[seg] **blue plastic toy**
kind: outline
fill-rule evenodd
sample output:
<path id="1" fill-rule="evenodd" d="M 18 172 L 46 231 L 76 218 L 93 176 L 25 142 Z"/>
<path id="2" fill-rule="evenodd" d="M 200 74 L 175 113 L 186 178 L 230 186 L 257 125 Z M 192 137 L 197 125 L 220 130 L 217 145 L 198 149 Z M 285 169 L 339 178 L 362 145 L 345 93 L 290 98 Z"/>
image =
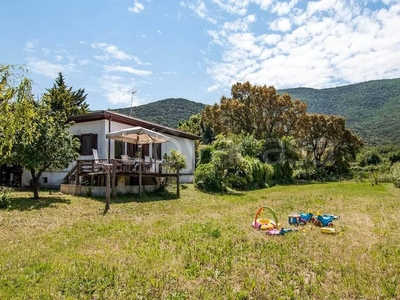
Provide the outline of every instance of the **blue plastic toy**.
<path id="1" fill-rule="evenodd" d="M 300 225 L 304 225 L 309 222 L 312 221 L 313 215 L 312 211 L 308 213 L 292 213 L 292 214 L 288 216 L 288 222 L 290 225 L 294 225 L 296 226 Z"/>
<path id="2" fill-rule="evenodd" d="M 321 215 L 320 214 L 315 217 L 313 223 L 315 224 L 313 225 L 324 227 L 333 227 L 333 222 L 332 224 L 333 218 L 331 216 Z"/>

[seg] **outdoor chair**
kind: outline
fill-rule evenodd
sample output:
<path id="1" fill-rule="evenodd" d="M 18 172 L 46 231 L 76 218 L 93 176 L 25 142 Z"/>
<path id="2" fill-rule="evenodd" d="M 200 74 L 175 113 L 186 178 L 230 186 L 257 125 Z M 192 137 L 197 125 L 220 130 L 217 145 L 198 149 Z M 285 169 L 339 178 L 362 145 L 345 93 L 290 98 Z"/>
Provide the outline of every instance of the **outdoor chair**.
<path id="1" fill-rule="evenodd" d="M 145 156 L 144 160 L 145 162 L 145 169 L 146 171 L 150 171 L 155 172 L 155 166 L 152 162 L 152 158 L 149 156 Z"/>
<path id="2" fill-rule="evenodd" d="M 95 172 L 102 171 L 104 170 L 104 166 L 102 162 L 100 162 L 98 155 L 98 150 L 96 149 L 92 149 L 93 156 L 94 160 L 94 170 Z"/>

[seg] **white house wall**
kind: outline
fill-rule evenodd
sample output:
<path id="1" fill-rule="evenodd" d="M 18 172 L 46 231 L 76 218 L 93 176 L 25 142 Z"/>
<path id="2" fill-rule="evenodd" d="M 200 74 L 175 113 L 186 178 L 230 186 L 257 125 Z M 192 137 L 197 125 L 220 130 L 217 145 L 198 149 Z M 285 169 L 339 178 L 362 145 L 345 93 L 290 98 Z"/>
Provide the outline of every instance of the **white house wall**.
<path id="1" fill-rule="evenodd" d="M 95 121 L 80 123 L 76 123 L 71 126 L 69 131 L 74 135 L 91 134 L 98 134 L 98 152 L 99 158 L 107 158 L 107 149 L 106 145 L 108 145 L 104 137 L 108 129 L 108 120 L 98 120 L 100 121 Z M 69 171 L 74 166 L 76 162 L 72 162 L 65 170 L 55 171 L 51 171 L 43 172 L 40 181 L 40 185 L 44 187 L 59 187 L 65 177 Z M 30 185 L 31 178 L 30 172 L 24 170 L 22 178 L 22 185 L 26 187 Z M 78 159 L 93 159 L 93 155 L 84 156 L 80 155 Z"/>

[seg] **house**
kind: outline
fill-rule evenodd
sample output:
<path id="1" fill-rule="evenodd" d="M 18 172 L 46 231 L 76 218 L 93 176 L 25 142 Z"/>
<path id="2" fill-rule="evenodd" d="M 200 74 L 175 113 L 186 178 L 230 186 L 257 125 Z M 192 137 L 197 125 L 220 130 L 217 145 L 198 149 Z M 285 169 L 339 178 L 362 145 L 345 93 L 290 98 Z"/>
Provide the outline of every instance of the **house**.
<path id="1" fill-rule="evenodd" d="M 123 154 L 132 157 L 139 155 L 143 158 L 149 156 L 156 160 L 161 160 L 165 153 L 169 154 L 172 149 L 176 149 L 181 153 L 186 156 L 186 168 L 181 170 L 179 174 L 180 182 L 192 182 L 195 168 L 195 141 L 199 139 L 198 136 L 178 130 L 111 111 L 96 111 L 85 114 L 77 115 L 69 118 L 75 123 L 69 128 L 71 133 L 80 139 L 81 143 L 79 160 L 93 160 L 93 149 L 97 149 L 98 158 L 105 160 L 120 159 Z M 163 134 L 168 137 L 169 141 L 165 143 L 156 144 L 136 145 L 106 138 L 106 134 L 112 132 L 138 126 Z M 59 187 L 63 182 L 67 175 L 76 164 L 74 161 L 66 170 L 55 170 L 43 172 L 40 183 L 42 187 Z M 22 178 L 22 186 L 29 186 L 31 179 L 29 172 L 24 171 Z"/>

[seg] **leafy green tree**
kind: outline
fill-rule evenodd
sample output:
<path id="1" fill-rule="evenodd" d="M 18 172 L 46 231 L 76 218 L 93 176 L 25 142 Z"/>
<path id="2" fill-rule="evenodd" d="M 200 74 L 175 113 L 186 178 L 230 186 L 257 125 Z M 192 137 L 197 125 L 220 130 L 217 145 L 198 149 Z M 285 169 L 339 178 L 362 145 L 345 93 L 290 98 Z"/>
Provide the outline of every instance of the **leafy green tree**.
<path id="1" fill-rule="evenodd" d="M 9 163 L 20 165 L 30 172 L 32 179 L 34 199 L 39 199 L 39 181 L 43 172 L 50 169 L 55 170 L 65 169 L 71 162 L 77 159 L 79 155 L 76 150 L 79 146 L 79 142 L 68 130 L 70 125 L 65 122 L 65 115 L 62 113 L 49 111 L 48 106 L 42 101 L 38 103 L 28 100 L 15 103 L 15 110 L 23 109 L 22 107 L 28 108 L 31 113 L 30 119 L 21 120 L 21 129 L 15 132 L 16 139 L 12 148 L 12 153 L 8 159 Z M 27 133 L 29 129 L 36 133 L 32 136 Z"/>
<path id="2" fill-rule="evenodd" d="M 65 82 L 65 79 L 61 72 L 55 80 L 53 87 L 47 90 L 43 97 L 45 102 L 50 106 L 52 111 L 59 112 L 63 112 L 67 118 L 74 115 L 85 113 L 89 112 L 89 106 L 85 101 L 87 96 L 84 89 L 79 89 L 73 92 L 72 87 L 68 87 Z"/>
<path id="3" fill-rule="evenodd" d="M 237 83 L 232 86 L 230 98 L 224 96 L 221 98 L 220 105 L 207 106 L 202 113 L 202 117 L 209 127 L 211 127 L 216 135 L 222 133 L 222 134 L 231 133 L 237 134 L 244 133 L 252 135 L 257 139 L 280 138 L 284 136 L 293 135 L 296 131 L 298 120 L 306 113 L 306 104 L 298 100 L 293 101 L 288 94 L 279 95 L 274 87 L 260 86 L 252 85 L 248 82 L 243 83 Z"/>
<path id="4" fill-rule="evenodd" d="M 362 140 L 349 130 L 346 128 L 344 118 L 339 116 L 316 114 L 307 114 L 302 118 L 299 133 L 299 137 L 298 141 L 300 145 L 314 161 L 317 168 L 324 167 L 330 165 L 337 165 L 354 160 L 355 160 L 357 154 L 361 149 L 363 145 Z"/>
<path id="5" fill-rule="evenodd" d="M 76 151 L 79 145 L 79 141 L 68 132 L 69 124 L 65 122 L 66 118 L 64 112 L 55 112 L 50 110 L 46 102 L 43 100 L 36 102 L 33 97 L 31 90 L 31 81 L 24 76 L 25 74 L 23 69 L 11 66 L 0 66 L 0 142 L 0 159 L 2 163 L 20 165 L 31 173 L 33 184 L 33 195 L 35 199 L 39 198 L 38 188 L 39 186 L 39 180 L 43 172 L 49 169 L 63 169 L 67 167 L 69 163 L 76 159 L 79 155 Z"/>
<path id="6" fill-rule="evenodd" d="M 23 101 L 27 99 L 32 99 L 31 88 L 31 81 L 24 76 L 25 72 L 23 68 L 10 65 L 0 65 L 0 163 L 6 163 L 9 156 L 11 155 L 12 147 L 16 139 L 15 132 L 23 129 L 22 128 L 21 122 L 31 117 L 32 113 L 28 107 L 20 107 L 19 109 L 15 109 L 15 103 Z M 30 139 L 34 134 L 33 128 L 25 128 L 25 133 Z"/>

